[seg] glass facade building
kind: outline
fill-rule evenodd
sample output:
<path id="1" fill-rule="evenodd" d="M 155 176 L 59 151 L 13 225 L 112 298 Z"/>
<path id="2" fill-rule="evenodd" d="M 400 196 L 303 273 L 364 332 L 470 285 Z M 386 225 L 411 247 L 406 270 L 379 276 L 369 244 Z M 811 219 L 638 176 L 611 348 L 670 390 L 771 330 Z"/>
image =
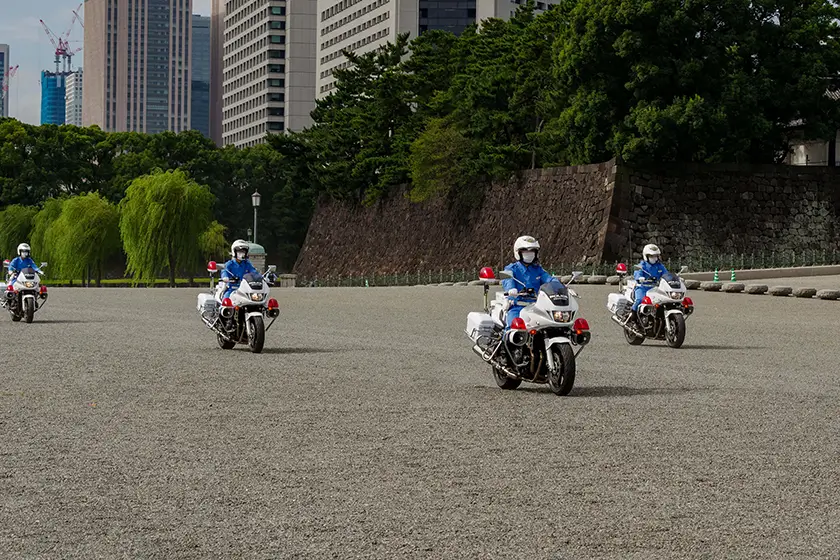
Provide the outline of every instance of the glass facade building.
<path id="1" fill-rule="evenodd" d="M 476 0 L 419 0 L 419 33 L 429 30 L 440 30 L 459 34 L 464 31 L 467 27 L 476 23 Z"/>
<path id="2" fill-rule="evenodd" d="M 61 125 L 65 124 L 65 110 L 66 74 L 43 71 L 41 73 L 41 117 L 40 124 L 54 124 Z"/>
<path id="3" fill-rule="evenodd" d="M 211 47 L 211 18 L 197 15 L 193 15 L 192 22 L 192 45 L 191 66 L 192 72 L 191 81 L 192 85 L 191 96 L 191 128 L 200 132 L 206 137 L 210 138 L 210 101 Z"/>

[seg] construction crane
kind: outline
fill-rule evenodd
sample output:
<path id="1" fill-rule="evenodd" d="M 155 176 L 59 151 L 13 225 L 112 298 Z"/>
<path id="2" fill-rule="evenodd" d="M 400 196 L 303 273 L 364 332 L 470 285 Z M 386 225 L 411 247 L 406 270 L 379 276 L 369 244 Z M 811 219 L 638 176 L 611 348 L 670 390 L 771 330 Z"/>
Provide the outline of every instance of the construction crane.
<path id="1" fill-rule="evenodd" d="M 83 17 L 77 12 L 81 9 L 82 5 L 81 3 L 78 9 L 72 11 L 76 19 L 82 27 L 83 28 L 84 28 Z"/>
<path id="2" fill-rule="evenodd" d="M 19 68 L 19 64 L 9 68 L 9 70 L 3 74 L 4 78 L 2 88 L 0 88 L 0 107 L 2 107 L 4 101 L 8 96 L 11 78 L 15 76 Z"/>
<path id="3" fill-rule="evenodd" d="M 81 4 L 73 12 L 74 15 L 68 28 L 63 35 L 59 36 L 52 31 L 43 20 L 39 20 L 55 50 L 55 56 L 56 74 L 60 74 L 62 58 L 64 62 L 64 73 L 70 73 L 72 64 L 72 57 L 80 51 L 82 47 L 75 49 L 71 49 L 69 38 L 76 20 L 82 21 L 77 12 L 81 10 L 83 4 Z"/>

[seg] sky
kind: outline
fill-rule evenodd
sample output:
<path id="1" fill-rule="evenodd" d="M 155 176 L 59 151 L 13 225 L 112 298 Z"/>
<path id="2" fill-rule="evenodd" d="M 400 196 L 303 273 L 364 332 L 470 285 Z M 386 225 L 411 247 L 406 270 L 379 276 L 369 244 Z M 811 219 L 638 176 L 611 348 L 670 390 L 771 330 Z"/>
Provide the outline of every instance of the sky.
<path id="1" fill-rule="evenodd" d="M 63 34 L 69 27 L 73 16 L 72 11 L 82 4 L 82 0 L 0 0 L 0 44 L 10 44 L 10 66 L 20 65 L 17 76 L 11 80 L 9 90 L 10 116 L 31 124 L 40 124 L 40 71 L 46 69 L 54 70 L 54 49 L 39 21 L 42 18 L 54 33 Z M 75 48 L 83 46 L 83 28 L 76 22 L 70 35 L 71 45 Z M 193 13 L 210 16 L 210 0 L 193 0 Z M 83 50 L 73 57 L 73 69 L 83 64 Z M 84 17 L 83 8 L 80 14 Z"/>

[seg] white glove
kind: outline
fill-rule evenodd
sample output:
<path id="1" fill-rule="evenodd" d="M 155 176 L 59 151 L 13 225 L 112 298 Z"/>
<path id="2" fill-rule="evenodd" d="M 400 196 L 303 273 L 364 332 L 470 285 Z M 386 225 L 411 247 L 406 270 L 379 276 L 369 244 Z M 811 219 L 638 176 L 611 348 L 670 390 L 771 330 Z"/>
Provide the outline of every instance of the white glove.
<path id="1" fill-rule="evenodd" d="M 517 288 L 513 288 L 508 291 L 508 296 L 511 297 L 515 297 L 517 296 L 519 292 Z"/>

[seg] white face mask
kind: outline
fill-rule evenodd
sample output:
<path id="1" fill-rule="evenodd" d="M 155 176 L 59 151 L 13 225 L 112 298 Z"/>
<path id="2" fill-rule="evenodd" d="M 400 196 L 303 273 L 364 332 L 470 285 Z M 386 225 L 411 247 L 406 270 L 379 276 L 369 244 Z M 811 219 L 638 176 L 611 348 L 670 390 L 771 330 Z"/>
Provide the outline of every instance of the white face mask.
<path id="1" fill-rule="evenodd" d="M 535 259 L 536 257 L 536 253 L 532 251 L 523 251 L 521 254 L 523 262 L 527 264 L 528 264 L 532 263 Z"/>
<path id="2" fill-rule="evenodd" d="M 648 257 L 648 262 L 651 264 L 656 264 L 659 260 L 660 259 L 656 256 L 652 256 Z"/>
<path id="3" fill-rule="evenodd" d="M 246 253 L 244 252 L 236 252 L 236 259 L 239 260 L 244 260 L 246 257 Z"/>

